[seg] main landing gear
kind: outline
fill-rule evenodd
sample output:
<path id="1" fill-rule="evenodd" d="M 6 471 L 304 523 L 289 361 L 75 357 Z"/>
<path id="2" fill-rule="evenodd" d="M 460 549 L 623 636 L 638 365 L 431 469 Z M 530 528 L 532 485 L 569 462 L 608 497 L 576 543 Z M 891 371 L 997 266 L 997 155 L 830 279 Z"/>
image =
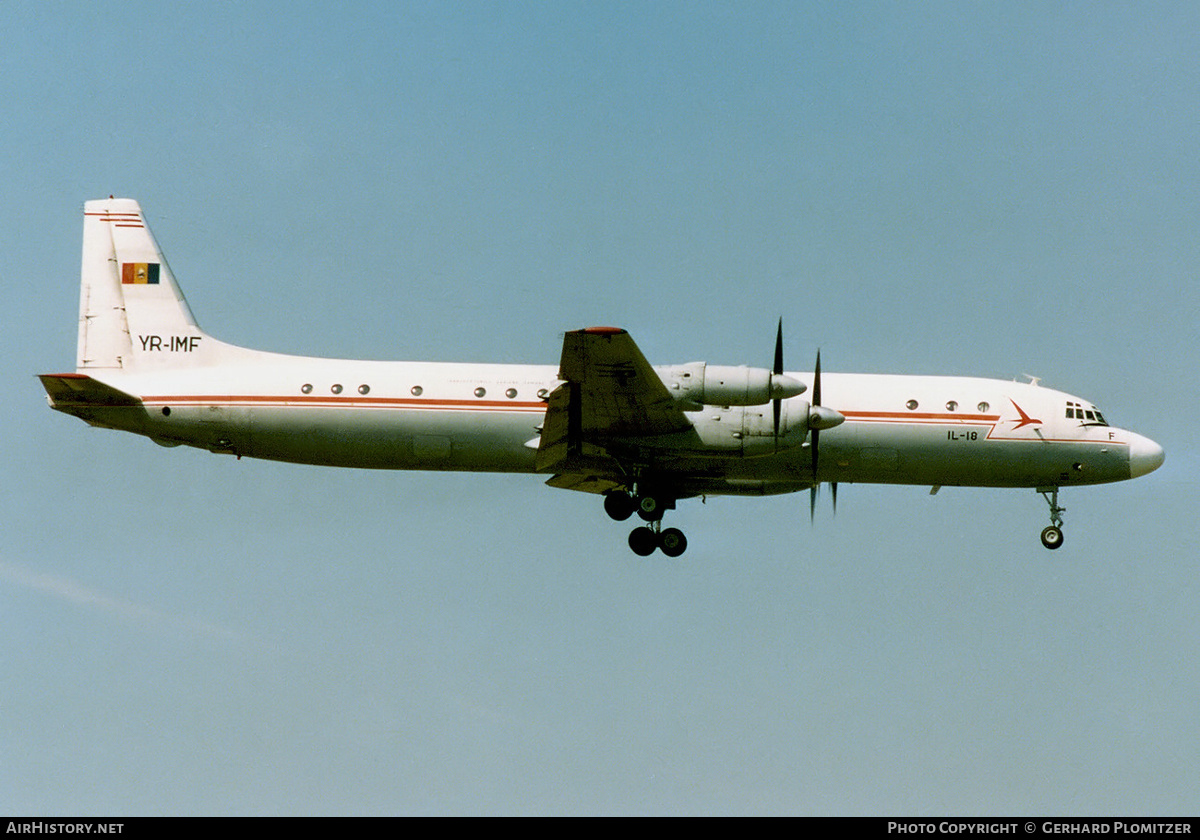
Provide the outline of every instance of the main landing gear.
<path id="1" fill-rule="evenodd" d="M 611 491 L 604 496 L 604 507 L 607 514 L 616 521 L 625 521 L 635 513 L 648 524 L 634 529 L 628 537 L 628 543 L 632 551 L 639 556 L 649 556 L 658 548 L 666 556 L 674 558 L 683 554 L 687 546 L 687 540 L 683 532 L 676 528 L 663 529 L 661 521 L 666 509 L 674 506 L 673 500 L 667 500 L 651 494 L 636 495 L 623 491 Z"/>
<path id="2" fill-rule="evenodd" d="M 1062 530 L 1063 520 L 1061 513 L 1065 512 L 1065 508 L 1058 505 L 1058 487 L 1051 488 L 1037 488 L 1039 492 L 1047 502 L 1050 508 L 1051 525 L 1045 528 L 1041 534 L 1042 544 L 1048 549 L 1054 550 L 1060 548 L 1064 539 Z"/>

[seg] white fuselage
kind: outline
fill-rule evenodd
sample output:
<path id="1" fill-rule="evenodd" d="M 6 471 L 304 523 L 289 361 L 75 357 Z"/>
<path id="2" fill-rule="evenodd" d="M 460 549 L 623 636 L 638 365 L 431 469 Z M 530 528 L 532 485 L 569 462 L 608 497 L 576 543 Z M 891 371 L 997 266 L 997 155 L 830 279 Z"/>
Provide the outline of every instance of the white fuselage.
<path id="1" fill-rule="evenodd" d="M 184 444 L 242 456 L 321 465 L 393 469 L 535 472 L 535 455 L 549 393 L 560 383 L 554 366 L 384 362 L 296 357 L 242 350 L 218 366 L 131 372 L 91 370 L 91 377 L 140 398 L 142 405 L 90 410 L 89 422 L 144 434 L 165 445 Z M 683 494 L 768 494 L 802 489 L 823 481 L 1014 487 L 1059 486 L 1117 481 L 1139 474 L 1138 453 L 1149 442 L 1134 433 L 1083 419 L 1083 399 L 1031 384 L 973 378 L 826 373 L 823 403 L 844 414 L 847 422 L 822 434 L 820 475 L 814 478 L 807 444 L 802 439 L 777 449 L 769 444 L 771 406 L 704 406 L 687 414 L 704 446 L 665 445 L 654 466 L 658 474 L 671 476 Z M 784 441 L 790 408 L 808 406 L 798 398 L 784 401 Z M 1066 417 L 1068 408 L 1080 404 L 1080 419 Z M 788 374 L 808 384 L 812 376 L 797 372 Z"/>

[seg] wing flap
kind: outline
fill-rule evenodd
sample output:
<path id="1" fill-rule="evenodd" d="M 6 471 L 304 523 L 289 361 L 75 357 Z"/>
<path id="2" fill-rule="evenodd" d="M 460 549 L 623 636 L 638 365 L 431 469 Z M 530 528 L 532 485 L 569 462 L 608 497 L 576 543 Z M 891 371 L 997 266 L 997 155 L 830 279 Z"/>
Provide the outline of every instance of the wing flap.
<path id="1" fill-rule="evenodd" d="M 548 486 L 598 494 L 602 494 L 620 487 L 624 484 L 606 474 L 586 473 L 557 473 L 545 482 Z"/>

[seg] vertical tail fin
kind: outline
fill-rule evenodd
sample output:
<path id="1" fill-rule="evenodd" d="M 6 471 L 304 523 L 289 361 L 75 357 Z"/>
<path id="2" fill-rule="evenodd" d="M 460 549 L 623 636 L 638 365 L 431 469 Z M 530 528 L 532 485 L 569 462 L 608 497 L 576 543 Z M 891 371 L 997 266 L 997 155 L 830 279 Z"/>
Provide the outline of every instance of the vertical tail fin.
<path id="1" fill-rule="evenodd" d="M 216 344 L 200 330 L 144 218 L 136 200 L 111 198 L 85 202 L 77 370 L 191 366 L 205 361 L 206 344 Z"/>

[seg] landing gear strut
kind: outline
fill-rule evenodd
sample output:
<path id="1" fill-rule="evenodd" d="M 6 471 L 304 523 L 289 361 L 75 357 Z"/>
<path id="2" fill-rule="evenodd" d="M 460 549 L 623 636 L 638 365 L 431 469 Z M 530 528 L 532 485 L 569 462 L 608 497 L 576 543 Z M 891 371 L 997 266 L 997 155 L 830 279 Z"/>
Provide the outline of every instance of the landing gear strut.
<path id="1" fill-rule="evenodd" d="M 604 495 L 604 507 L 607 514 L 616 521 L 625 521 L 635 512 L 647 525 L 635 528 L 629 535 L 628 543 L 632 551 L 639 556 L 649 556 L 656 550 L 660 550 L 668 557 L 679 557 L 686 550 L 687 540 L 682 531 L 676 528 L 662 528 L 662 518 L 666 510 L 674 506 L 673 501 L 648 493 L 635 495 L 624 491 L 613 491 Z"/>
<path id="2" fill-rule="evenodd" d="M 1048 503 L 1050 510 L 1051 525 L 1045 528 L 1041 534 L 1042 544 L 1048 549 L 1054 550 L 1060 548 L 1064 540 L 1062 528 L 1063 521 L 1062 514 L 1066 509 L 1058 505 L 1058 487 L 1045 489 L 1039 488 L 1038 491 Z"/>

